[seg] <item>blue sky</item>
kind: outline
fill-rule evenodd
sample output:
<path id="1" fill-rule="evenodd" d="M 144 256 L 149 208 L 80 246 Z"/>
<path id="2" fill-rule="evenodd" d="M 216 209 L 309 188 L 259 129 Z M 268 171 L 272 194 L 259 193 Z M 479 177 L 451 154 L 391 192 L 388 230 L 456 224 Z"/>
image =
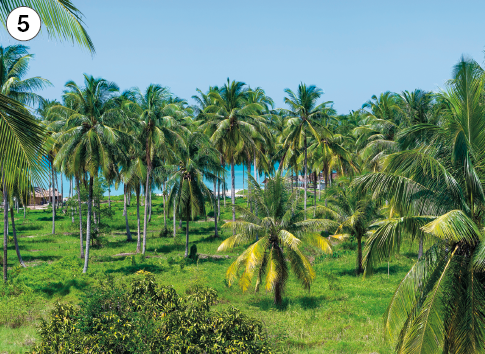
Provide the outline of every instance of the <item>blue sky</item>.
<path id="1" fill-rule="evenodd" d="M 420 89 L 437 90 L 450 76 L 452 67 L 463 53 L 483 64 L 485 1 L 286 1 L 215 1 L 176 0 L 165 1 L 145 0 L 133 1 L 111 0 L 72 0 L 85 16 L 85 22 L 98 52 L 93 57 L 78 47 L 50 40 L 45 33 L 26 43 L 36 56 L 31 66 L 30 76 L 39 75 L 50 80 L 56 86 L 45 90 L 41 93 L 48 98 L 60 98 L 65 82 L 72 79 L 81 84 L 83 72 L 118 83 L 122 90 L 135 86 L 143 88 L 152 83 L 159 83 L 170 88 L 178 96 L 189 99 L 198 87 L 205 91 L 209 85 L 221 85 L 227 77 L 245 82 L 253 87 L 260 86 L 274 99 L 277 107 L 283 107 L 284 88 L 296 89 L 300 81 L 320 87 L 325 91 L 324 100 L 334 101 L 334 106 L 340 114 L 358 108 L 373 95 L 387 90 L 396 91 Z M 4 29 L 0 34 L 2 46 L 18 43 Z"/>

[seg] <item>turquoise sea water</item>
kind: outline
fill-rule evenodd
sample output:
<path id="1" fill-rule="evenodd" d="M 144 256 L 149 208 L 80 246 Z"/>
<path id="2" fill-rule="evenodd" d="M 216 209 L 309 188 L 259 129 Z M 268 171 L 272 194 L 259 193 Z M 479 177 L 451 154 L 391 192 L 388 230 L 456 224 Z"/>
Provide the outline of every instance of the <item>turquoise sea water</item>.
<path id="1" fill-rule="evenodd" d="M 243 165 L 235 165 L 235 189 L 243 189 Z M 111 185 L 111 195 L 115 196 L 123 194 L 123 185 L 120 185 L 118 189 Z M 67 197 L 69 194 L 69 182 L 64 175 L 63 177 L 64 185 L 64 197 Z M 226 180 L 227 188 L 230 192 L 231 184 L 230 173 L 230 169 L 227 168 Z M 247 188 L 247 167 L 244 167 L 244 188 Z M 260 184 L 264 179 L 265 177 L 262 173 L 259 177 Z M 206 181 L 206 183 L 211 190 L 213 188 L 213 184 Z M 155 188 L 154 193 L 161 193 L 161 190 Z M 253 166 L 251 166 L 251 173 L 253 173 Z M 60 182 L 59 178 L 59 190 L 61 189 Z M 278 168 L 277 164 L 274 169 Z"/>

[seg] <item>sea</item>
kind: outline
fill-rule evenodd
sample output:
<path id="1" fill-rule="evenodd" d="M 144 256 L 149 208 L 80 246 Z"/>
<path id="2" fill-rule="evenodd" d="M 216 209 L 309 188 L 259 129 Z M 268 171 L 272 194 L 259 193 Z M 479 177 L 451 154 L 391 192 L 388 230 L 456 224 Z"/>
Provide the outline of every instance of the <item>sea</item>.
<path id="1" fill-rule="evenodd" d="M 247 189 L 247 166 L 239 165 L 235 165 L 235 189 L 238 190 Z M 112 196 L 123 195 L 123 186 L 121 183 L 116 190 L 115 185 L 111 185 L 110 192 Z M 62 179 L 64 184 L 63 189 L 64 194 L 63 197 L 69 197 L 69 180 L 63 175 Z M 226 187 L 229 192 L 231 188 L 231 178 L 230 169 L 228 166 L 226 176 Z M 267 175 L 262 173 L 257 177 L 260 184 L 262 183 Z M 212 191 L 213 187 L 213 183 L 205 181 L 206 184 Z M 163 192 L 159 189 L 155 189 L 152 191 L 156 194 Z M 61 188 L 60 179 L 58 180 L 59 186 L 59 193 Z M 251 173 L 254 173 L 254 168 L 255 167 L 251 166 Z M 278 164 L 275 165 L 275 171 L 278 167 Z M 243 180 L 243 169 L 244 171 L 244 183 Z M 104 193 L 107 197 L 108 192 Z"/>

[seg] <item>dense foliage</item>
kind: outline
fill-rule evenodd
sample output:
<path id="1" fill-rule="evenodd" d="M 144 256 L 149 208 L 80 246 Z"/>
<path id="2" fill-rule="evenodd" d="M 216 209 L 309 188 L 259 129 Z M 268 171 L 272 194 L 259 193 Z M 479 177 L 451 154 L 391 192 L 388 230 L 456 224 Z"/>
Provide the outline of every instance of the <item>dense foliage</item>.
<path id="1" fill-rule="evenodd" d="M 187 296 L 179 296 L 172 287 L 157 285 L 152 274 L 139 270 L 139 276 L 133 280 L 129 292 L 109 281 L 102 284 L 86 295 L 78 308 L 68 305 L 58 303 L 50 315 L 49 321 L 42 321 L 40 328 L 41 343 L 33 349 L 32 353 L 61 353 L 84 352 L 126 353 L 271 353 L 262 324 L 248 317 L 233 307 L 220 312 L 211 311 L 210 307 L 217 301 L 217 294 L 214 290 L 197 286 L 187 290 Z"/>

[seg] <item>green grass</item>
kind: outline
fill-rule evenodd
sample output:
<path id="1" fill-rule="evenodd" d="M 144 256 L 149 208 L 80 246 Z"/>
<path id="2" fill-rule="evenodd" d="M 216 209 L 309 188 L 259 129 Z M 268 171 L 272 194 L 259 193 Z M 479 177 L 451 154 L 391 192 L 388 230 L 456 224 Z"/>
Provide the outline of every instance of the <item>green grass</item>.
<path id="1" fill-rule="evenodd" d="M 316 249 L 306 248 L 305 252 L 311 257 L 317 276 L 310 292 L 303 290 L 292 276 L 285 291 L 283 307 L 275 308 L 271 293 L 249 291 L 243 294 L 237 286 L 227 287 L 225 279 L 226 270 L 243 248 L 221 254 L 230 257 L 201 259 L 195 264 L 179 266 L 183 256 L 185 229 L 178 229 L 176 238 L 159 238 L 159 233 L 163 226 L 162 198 L 154 199 L 152 221 L 148 227 L 147 258 L 143 259 L 140 255 L 116 256 L 121 253 L 135 253 L 136 242 L 126 243 L 122 198 L 113 198 L 119 200 L 111 204 L 115 214 L 112 220 L 105 220 L 108 232 L 101 235 L 101 247 L 92 249 L 88 274 L 82 274 L 82 261 L 79 257 L 79 241 L 78 218 L 72 225 L 70 214 L 59 215 L 56 222 L 56 235 L 51 235 L 51 214 L 45 211 L 30 211 L 24 222 L 22 211 L 16 215 L 20 248 L 28 269 L 19 268 L 13 244 L 9 242 L 8 255 L 9 281 L 6 286 L 0 284 L 0 353 L 23 353 L 37 340 L 36 327 L 41 317 L 45 317 L 56 301 L 78 303 L 80 295 L 96 282 L 106 277 L 112 277 L 116 280 L 131 278 L 137 270 L 144 269 L 155 274 L 159 283 L 173 286 L 179 292 L 196 283 L 207 285 L 218 291 L 220 301 L 215 308 L 222 308 L 232 305 L 264 323 L 273 346 L 279 353 L 393 353 L 393 346 L 384 342 L 382 332 L 382 318 L 394 290 L 416 258 L 417 245 L 405 245 L 403 254 L 392 260 L 388 273 L 387 263 L 378 268 L 375 275 L 364 280 L 354 275 L 355 261 L 354 245 L 348 242 L 335 247 L 333 256 L 324 255 Z M 199 254 L 216 255 L 218 244 L 230 234 L 225 229 L 220 239 L 213 239 L 213 222 L 201 219 L 190 223 L 190 241 L 197 245 Z M 131 230 L 136 240 L 136 210 L 133 199 L 128 212 Z M 229 201 L 221 216 L 223 221 L 231 219 L 231 209 Z M 237 204 L 246 204 L 245 199 L 237 198 Z M 167 225 L 173 225 L 170 218 Z"/>

